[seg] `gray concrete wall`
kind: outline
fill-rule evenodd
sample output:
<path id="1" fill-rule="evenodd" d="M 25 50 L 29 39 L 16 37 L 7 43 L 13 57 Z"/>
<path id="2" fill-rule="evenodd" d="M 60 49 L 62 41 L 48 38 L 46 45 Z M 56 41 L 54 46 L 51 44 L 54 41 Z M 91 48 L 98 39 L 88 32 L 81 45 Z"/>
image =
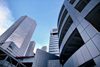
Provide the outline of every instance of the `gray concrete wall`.
<path id="1" fill-rule="evenodd" d="M 48 67 L 61 67 L 60 61 L 58 60 L 49 60 L 48 63 Z"/>
<path id="2" fill-rule="evenodd" d="M 47 67 L 48 65 L 48 60 L 54 60 L 58 59 L 58 57 L 52 54 L 51 54 L 39 49 L 37 49 L 35 57 L 35 61 L 32 66 L 33 67 Z"/>

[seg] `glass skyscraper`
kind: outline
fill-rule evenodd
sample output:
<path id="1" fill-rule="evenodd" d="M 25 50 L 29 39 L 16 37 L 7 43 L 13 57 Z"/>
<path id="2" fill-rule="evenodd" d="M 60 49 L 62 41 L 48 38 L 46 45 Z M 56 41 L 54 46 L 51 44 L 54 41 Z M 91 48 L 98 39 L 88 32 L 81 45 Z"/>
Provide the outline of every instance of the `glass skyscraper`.
<path id="1" fill-rule="evenodd" d="M 18 56 L 19 53 L 19 56 L 24 56 L 27 50 L 27 48 L 29 44 L 31 38 L 36 26 L 36 24 L 35 20 L 34 20 L 27 16 L 23 16 L 18 20 L 6 31 L 0 36 L 0 43 L 13 42 L 16 46 L 17 48 L 18 46 L 18 51 L 15 50 L 17 49 L 14 49 L 14 47 L 12 47 L 13 49 L 10 50 L 11 54 L 13 51 L 18 53 L 15 54 L 18 54 L 14 56 Z M 7 49 L 8 52 L 10 47 L 9 46 L 6 48 L 4 49 Z"/>

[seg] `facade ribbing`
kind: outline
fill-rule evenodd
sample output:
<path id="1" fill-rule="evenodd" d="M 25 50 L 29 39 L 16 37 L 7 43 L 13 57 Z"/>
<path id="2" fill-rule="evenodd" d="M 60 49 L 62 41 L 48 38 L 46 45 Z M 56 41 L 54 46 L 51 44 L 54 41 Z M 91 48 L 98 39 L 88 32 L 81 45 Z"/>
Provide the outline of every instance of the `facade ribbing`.
<path id="1" fill-rule="evenodd" d="M 59 47 L 57 46 L 59 46 L 58 42 L 59 42 L 58 36 L 58 32 L 57 28 L 53 28 L 50 32 L 50 36 L 49 49 L 49 53 L 54 54 L 58 56 L 59 56 Z"/>

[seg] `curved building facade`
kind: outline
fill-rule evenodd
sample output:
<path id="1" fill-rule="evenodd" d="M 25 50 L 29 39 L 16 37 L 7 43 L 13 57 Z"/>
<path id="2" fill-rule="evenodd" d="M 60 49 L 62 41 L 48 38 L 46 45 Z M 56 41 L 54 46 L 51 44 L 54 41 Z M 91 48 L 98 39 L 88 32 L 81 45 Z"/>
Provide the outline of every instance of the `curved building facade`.
<path id="1" fill-rule="evenodd" d="M 100 0 L 65 0 L 62 6 L 61 10 L 59 14 L 57 26 L 58 28 L 59 45 L 60 51 L 60 60 L 61 64 L 65 67 L 88 67 L 86 66 L 93 67 L 100 67 Z"/>

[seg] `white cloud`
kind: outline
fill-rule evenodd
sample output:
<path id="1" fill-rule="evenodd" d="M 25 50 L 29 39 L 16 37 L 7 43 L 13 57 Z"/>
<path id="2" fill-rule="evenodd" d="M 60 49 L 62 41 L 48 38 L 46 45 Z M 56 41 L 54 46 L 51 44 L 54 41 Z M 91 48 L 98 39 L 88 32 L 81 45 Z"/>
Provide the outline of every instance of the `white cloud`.
<path id="1" fill-rule="evenodd" d="M 5 0 L 0 0 L 0 35 L 8 28 L 12 25 L 12 21 L 14 20 L 11 13 L 10 9 L 9 9 Z"/>

